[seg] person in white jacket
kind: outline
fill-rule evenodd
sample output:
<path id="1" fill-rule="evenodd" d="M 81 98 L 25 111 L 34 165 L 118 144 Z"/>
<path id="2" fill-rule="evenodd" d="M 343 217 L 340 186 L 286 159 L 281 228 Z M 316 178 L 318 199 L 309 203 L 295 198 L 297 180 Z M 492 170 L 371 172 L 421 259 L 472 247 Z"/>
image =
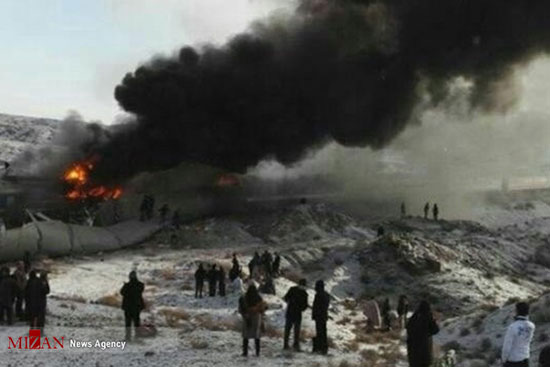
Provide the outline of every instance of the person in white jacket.
<path id="1" fill-rule="evenodd" d="M 529 367 L 530 349 L 530 344 L 534 334 L 535 326 L 528 318 L 529 310 L 529 304 L 522 302 L 516 304 L 516 316 L 512 324 L 510 324 L 505 335 L 502 350 L 501 359 L 504 367 Z"/>

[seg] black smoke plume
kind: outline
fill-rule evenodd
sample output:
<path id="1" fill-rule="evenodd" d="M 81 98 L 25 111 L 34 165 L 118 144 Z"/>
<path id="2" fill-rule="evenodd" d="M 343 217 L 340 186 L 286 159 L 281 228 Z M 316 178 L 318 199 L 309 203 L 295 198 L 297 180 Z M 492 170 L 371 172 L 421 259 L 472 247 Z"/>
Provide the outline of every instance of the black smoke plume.
<path id="1" fill-rule="evenodd" d="M 103 158 L 95 174 L 115 179 L 128 177 L 140 171 L 169 168 L 184 160 L 194 160 L 241 172 L 269 157 L 288 165 L 298 161 L 310 150 L 333 140 L 345 146 L 384 147 L 414 119 L 418 109 L 437 105 L 446 100 L 452 81 L 460 77 L 470 83 L 470 103 L 473 110 L 504 112 L 513 104 L 514 98 L 502 99 L 502 94 L 514 92 L 511 80 L 514 69 L 550 49 L 550 1 L 546 0 L 340 0 L 302 1 L 297 12 L 291 19 L 266 21 L 253 25 L 250 31 L 235 36 L 223 46 L 183 47 L 175 57 L 158 57 L 127 74 L 114 92 L 121 107 L 135 115 L 135 121 L 111 136 L 109 142 L 93 148 Z"/>

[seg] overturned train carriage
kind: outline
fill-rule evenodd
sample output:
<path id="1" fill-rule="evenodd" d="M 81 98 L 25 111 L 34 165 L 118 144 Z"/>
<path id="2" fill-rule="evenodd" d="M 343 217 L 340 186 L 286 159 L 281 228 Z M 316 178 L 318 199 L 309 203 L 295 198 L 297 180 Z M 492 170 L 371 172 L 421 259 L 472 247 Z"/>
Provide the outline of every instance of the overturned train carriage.
<path id="1" fill-rule="evenodd" d="M 182 163 L 178 167 L 160 172 L 140 174 L 125 185 L 123 196 L 119 199 L 106 201 L 101 204 L 94 226 L 70 224 L 60 220 L 51 219 L 40 213 L 36 214 L 27 210 L 23 215 L 32 220 L 24 225 L 0 231 L 0 263 L 22 259 L 27 250 L 31 255 L 39 254 L 52 257 L 76 254 L 89 254 L 115 250 L 141 243 L 149 238 L 162 227 L 158 219 L 158 212 L 151 221 L 139 222 L 139 207 L 144 194 L 153 194 L 156 200 L 155 213 L 162 204 L 168 204 L 171 210 L 170 215 L 177 209 L 182 220 L 187 220 L 224 213 L 242 208 L 244 204 L 242 186 L 238 177 L 218 168 L 195 163 Z M 18 204 L 19 212 L 23 206 L 47 212 L 48 205 L 35 205 L 38 199 L 32 199 Z M 0 211 L 4 216 L 8 211 Z M 41 201 L 43 195 L 37 195 Z"/>
<path id="2" fill-rule="evenodd" d="M 150 222 L 128 221 L 110 226 L 98 227 L 70 224 L 55 220 L 39 220 L 33 216 L 33 221 L 20 227 L 3 231 L 0 236 L 0 262 L 20 260 L 24 257 L 25 252 L 29 252 L 32 256 L 38 254 L 49 256 L 61 256 L 75 254 L 93 253 L 116 250 L 142 242 L 160 229 L 159 223 Z"/>

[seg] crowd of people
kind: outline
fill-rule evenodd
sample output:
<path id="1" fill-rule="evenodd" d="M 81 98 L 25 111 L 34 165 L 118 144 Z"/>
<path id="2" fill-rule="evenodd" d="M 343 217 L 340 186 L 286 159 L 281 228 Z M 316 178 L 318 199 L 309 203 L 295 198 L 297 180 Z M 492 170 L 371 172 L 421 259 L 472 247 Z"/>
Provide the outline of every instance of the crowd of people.
<path id="1" fill-rule="evenodd" d="M 26 255 L 25 260 L 17 263 L 13 272 L 7 267 L 0 268 L 0 323 L 7 325 L 14 325 L 14 318 L 20 321 L 28 322 L 30 327 L 35 328 L 43 329 L 45 322 L 47 299 L 47 295 L 50 291 L 47 273 L 44 271 L 31 270 L 30 263 Z"/>

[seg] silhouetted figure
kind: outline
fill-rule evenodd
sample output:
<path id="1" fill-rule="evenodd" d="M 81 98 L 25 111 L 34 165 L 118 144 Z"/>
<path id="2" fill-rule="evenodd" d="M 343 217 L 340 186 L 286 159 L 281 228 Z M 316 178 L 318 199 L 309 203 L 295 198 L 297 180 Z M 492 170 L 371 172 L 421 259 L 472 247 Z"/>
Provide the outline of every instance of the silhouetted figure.
<path id="1" fill-rule="evenodd" d="M 207 274 L 202 264 L 199 264 L 199 266 L 194 275 L 195 279 L 195 298 L 201 298 L 203 297 L 203 293 L 204 281 L 206 278 Z"/>
<path id="2" fill-rule="evenodd" d="M 16 269 L 13 274 L 13 277 L 17 285 L 15 297 L 15 314 L 18 319 L 22 320 L 24 319 L 23 304 L 25 296 L 25 290 L 27 281 L 27 277 L 24 268 L 24 263 L 20 261 L 16 264 Z"/>
<path id="3" fill-rule="evenodd" d="M 226 274 L 222 266 L 220 266 L 218 272 L 218 280 L 219 296 L 224 297 L 226 296 Z"/>
<path id="4" fill-rule="evenodd" d="M 218 273 L 216 268 L 216 264 L 213 264 L 208 272 L 207 276 L 209 284 L 209 295 L 210 297 L 214 297 L 216 295 L 216 291 L 218 278 Z"/>
<path id="5" fill-rule="evenodd" d="M 429 367 L 433 361 L 432 336 L 439 332 L 439 328 L 434 319 L 430 305 L 427 301 L 422 301 L 416 311 L 409 320 L 407 324 L 407 349 L 409 364 L 410 367 Z"/>
<path id="6" fill-rule="evenodd" d="M 232 268 L 230 269 L 229 276 L 230 281 L 232 282 L 239 276 L 241 269 L 240 271 L 240 266 L 236 253 L 233 253 L 232 264 Z"/>
<path id="7" fill-rule="evenodd" d="M 280 268 L 281 258 L 279 254 L 277 253 L 275 253 L 275 255 L 272 267 L 272 272 L 274 277 L 278 277 L 280 274 Z"/>
<path id="8" fill-rule="evenodd" d="M 131 329 L 132 323 L 136 331 L 140 324 L 140 313 L 144 308 L 144 301 L 142 296 L 144 289 L 144 284 L 137 279 L 137 275 L 135 271 L 131 271 L 129 274 L 129 282 L 125 283 L 119 292 L 122 296 L 122 309 L 124 310 L 125 322 L 125 336 L 126 340 L 131 340 Z"/>
<path id="9" fill-rule="evenodd" d="M 9 268 L 3 266 L 0 272 L 1 276 L 0 283 L 0 322 L 4 324 L 5 316 L 6 316 L 7 325 L 13 325 L 13 304 L 18 288 L 15 279 L 11 277 L 9 272 Z"/>
<path id="10" fill-rule="evenodd" d="M 437 204 L 434 204 L 432 210 L 433 216 L 433 218 L 436 222 L 438 219 L 439 213 L 439 209 Z"/>
<path id="11" fill-rule="evenodd" d="M 29 251 L 25 251 L 24 254 L 23 260 L 24 266 L 24 272 L 28 274 L 31 268 L 31 255 Z"/>
<path id="12" fill-rule="evenodd" d="M 284 300 L 287 304 L 286 318 L 284 334 L 284 349 L 289 349 L 289 338 L 291 329 L 294 328 L 294 342 L 293 347 L 296 351 L 300 351 L 300 336 L 302 316 L 302 312 L 306 310 L 308 306 L 308 296 L 305 289 L 306 285 L 306 279 L 301 279 L 298 286 L 292 286 L 284 297 Z"/>
<path id="13" fill-rule="evenodd" d="M 407 321 L 407 317 L 409 305 L 407 297 L 408 296 L 402 295 L 399 298 L 397 310 L 399 328 L 402 329 L 405 327 Z"/>
<path id="14" fill-rule="evenodd" d="M 329 304 L 330 304 L 330 297 L 324 288 L 324 283 L 321 279 L 316 282 L 315 289 L 316 293 L 314 299 L 312 310 L 312 318 L 315 322 L 316 331 L 316 335 L 313 341 L 313 352 L 316 353 L 327 354 L 328 352 L 327 325 Z"/>
<path id="15" fill-rule="evenodd" d="M 271 276 L 272 272 L 272 267 L 273 257 L 270 252 L 267 249 L 262 255 L 261 259 L 261 263 L 263 270 L 264 274 L 267 276 Z"/>
<path id="16" fill-rule="evenodd" d="M 148 199 L 148 195 L 144 195 L 141 202 L 139 210 L 140 210 L 140 221 L 145 221 L 147 218 Z"/>
<path id="17" fill-rule="evenodd" d="M 383 327 L 384 331 L 390 331 L 391 329 L 391 319 L 390 314 L 391 310 L 391 306 L 389 298 L 386 298 L 383 303 L 382 305 L 381 314 L 383 323 Z"/>
<path id="18" fill-rule="evenodd" d="M 262 331 L 262 323 L 263 315 L 268 306 L 265 303 L 262 299 L 257 289 L 254 285 L 250 285 L 245 295 L 239 298 L 239 312 L 242 316 L 243 320 L 242 332 L 243 342 L 243 356 L 248 356 L 248 343 L 249 339 L 254 339 L 256 356 L 260 356 L 260 342 Z"/>
<path id="19" fill-rule="evenodd" d="M 379 226 L 377 229 L 377 235 L 378 237 L 382 237 L 385 233 L 385 230 L 383 226 Z"/>
<path id="20" fill-rule="evenodd" d="M 46 274 L 42 273 L 39 279 L 37 275 L 36 271 L 32 270 L 29 274 L 29 279 L 25 291 L 25 309 L 29 319 L 30 327 L 33 328 L 43 328 L 45 324 L 45 316 L 47 300 L 47 294 L 49 294 L 50 290 Z"/>
<path id="21" fill-rule="evenodd" d="M 160 218 L 160 223 L 163 224 L 166 222 L 167 217 L 169 210 L 169 208 L 167 204 L 166 203 L 162 205 L 159 210 Z"/>
<path id="22" fill-rule="evenodd" d="M 429 212 L 430 206 L 429 202 L 426 202 L 425 206 L 424 207 L 424 219 L 428 219 Z"/>
<path id="23" fill-rule="evenodd" d="M 529 319 L 529 305 L 523 301 L 516 304 L 516 315 L 513 322 L 508 327 L 505 335 L 502 348 L 501 359 L 504 364 L 503 367 L 529 367 L 530 349 L 530 345 L 534 334 L 535 326 Z"/>
<path id="24" fill-rule="evenodd" d="M 175 210 L 172 217 L 172 227 L 177 230 L 179 230 L 181 225 L 181 216 L 179 210 Z"/>
<path id="25" fill-rule="evenodd" d="M 256 266 L 260 266 L 261 264 L 261 260 L 260 256 L 257 251 L 254 254 L 253 258 L 251 260 L 248 264 L 249 270 L 249 275 L 252 277 Z"/>
<path id="26" fill-rule="evenodd" d="M 545 345 L 540 352 L 538 361 L 539 365 L 538 367 L 550 367 L 550 345 Z"/>
<path id="27" fill-rule="evenodd" d="M 402 202 L 400 208 L 401 216 L 402 218 L 406 217 L 406 209 L 405 202 Z"/>
<path id="28" fill-rule="evenodd" d="M 147 215 L 149 220 L 153 218 L 154 214 L 155 203 L 155 199 L 154 195 L 149 195 L 149 201 L 147 211 Z"/>

